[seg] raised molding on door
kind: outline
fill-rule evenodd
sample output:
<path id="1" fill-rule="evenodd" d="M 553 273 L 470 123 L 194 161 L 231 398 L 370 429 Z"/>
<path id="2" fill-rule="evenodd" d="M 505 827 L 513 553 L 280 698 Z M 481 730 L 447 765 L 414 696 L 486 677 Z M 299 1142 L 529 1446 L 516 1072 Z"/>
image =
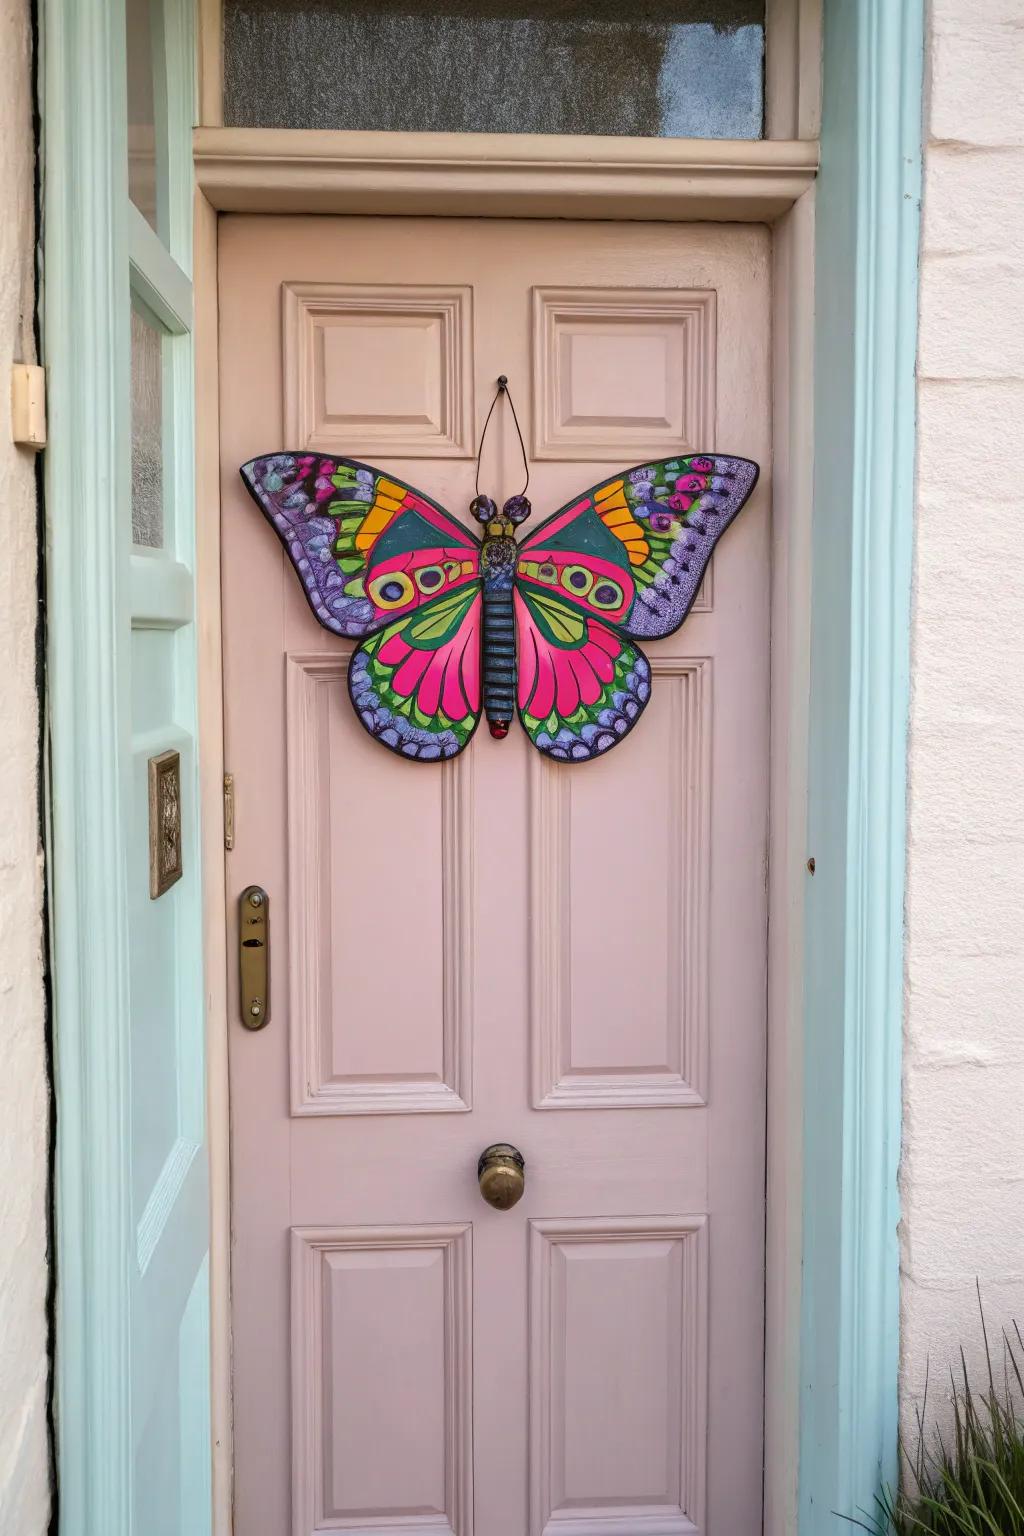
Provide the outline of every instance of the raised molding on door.
<path id="1" fill-rule="evenodd" d="M 717 297 L 713 290 L 535 287 L 532 292 L 534 402 L 533 457 L 538 460 L 607 460 L 619 467 L 681 453 L 712 449 L 715 445 Z"/>
<path id="2" fill-rule="evenodd" d="M 291 1229 L 293 1536 L 310 1536 L 319 1531 L 375 1532 L 377 1536 L 473 1536 L 472 1395 L 472 1228 L 468 1224 Z"/>
<path id="3" fill-rule="evenodd" d="M 708 1218 L 697 1215 L 531 1220 L 530 1237 L 530 1536 L 697 1536 L 705 1529 L 708 1271 Z"/>
<path id="4" fill-rule="evenodd" d="M 577 1053 L 586 1048 L 587 1020 L 574 1014 L 573 959 L 574 888 L 573 879 L 573 791 L 578 779 L 531 753 L 529 792 L 531 893 L 530 960 L 532 1101 L 536 1109 L 678 1106 L 702 1106 L 706 1103 L 708 1046 L 708 899 L 710 884 L 710 774 L 712 667 L 710 658 L 650 657 L 654 683 L 649 733 L 655 709 L 670 709 L 669 744 L 663 759 L 670 776 L 670 820 L 665 829 L 666 883 L 664 890 L 652 880 L 643 890 L 623 891 L 605 929 L 592 936 L 589 963 L 630 969 L 632 925 L 642 923 L 647 906 L 667 918 L 667 931 L 680 936 L 678 945 L 667 945 L 665 959 L 665 1060 L 657 1063 L 630 1062 L 630 1018 L 622 1016 L 619 1061 L 580 1063 Z M 607 836 L 628 835 L 631 809 L 608 806 Z M 576 794 L 587 792 L 581 775 Z M 641 991 L 636 1007 L 645 1006 Z"/>
<path id="5" fill-rule="evenodd" d="M 403 1072 L 401 1068 L 377 1075 L 337 1072 L 332 1065 L 332 1043 L 342 1001 L 332 996 L 330 959 L 318 936 L 332 932 L 331 886 L 327 864 L 331 816 L 359 814 L 356 800 L 331 794 L 330 719 L 334 708 L 358 736 L 361 728 L 351 720 L 346 681 L 350 648 L 324 653 L 289 653 L 287 660 L 287 728 L 288 836 L 292 859 L 289 872 L 290 1032 L 292 1114 L 329 1115 L 467 1111 L 471 1106 L 474 915 L 473 812 L 473 767 L 471 751 L 438 768 L 441 861 L 438 873 L 442 939 L 440 1018 L 436 1073 Z M 334 941 L 360 950 L 361 935 L 341 932 Z M 381 964 L 379 951 L 365 963 Z M 419 1027 L 430 1028 L 426 1009 Z"/>
<path id="6" fill-rule="evenodd" d="M 472 289 L 466 286 L 365 285 L 336 282 L 286 282 L 282 294 L 284 408 L 283 441 L 291 450 L 357 456 L 467 458 L 475 451 Z M 386 380 L 386 398 L 367 393 L 374 377 Z"/>

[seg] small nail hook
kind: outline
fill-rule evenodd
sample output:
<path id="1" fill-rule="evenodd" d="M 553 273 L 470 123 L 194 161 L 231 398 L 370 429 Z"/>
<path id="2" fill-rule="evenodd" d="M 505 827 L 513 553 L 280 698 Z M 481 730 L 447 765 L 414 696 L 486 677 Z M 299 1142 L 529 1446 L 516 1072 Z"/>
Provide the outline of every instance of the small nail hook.
<path id="1" fill-rule="evenodd" d="M 497 381 L 498 388 L 502 390 L 506 389 L 508 381 L 506 375 L 500 375 Z"/>

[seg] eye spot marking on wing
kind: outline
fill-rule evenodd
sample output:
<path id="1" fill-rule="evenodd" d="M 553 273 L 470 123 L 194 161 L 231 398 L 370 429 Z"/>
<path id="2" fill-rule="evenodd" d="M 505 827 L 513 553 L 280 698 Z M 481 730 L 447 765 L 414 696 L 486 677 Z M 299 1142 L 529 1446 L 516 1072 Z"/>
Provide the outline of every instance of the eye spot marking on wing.
<path id="1" fill-rule="evenodd" d="M 617 584 L 609 579 L 603 579 L 596 582 L 589 596 L 590 603 L 596 608 L 603 610 L 614 610 L 620 607 L 623 601 L 623 591 Z"/>
<path id="2" fill-rule="evenodd" d="M 626 590 L 622 583 L 609 573 L 609 569 L 594 569 L 578 563 L 561 563 L 551 560 L 537 560 L 521 559 L 516 570 L 519 576 L 536 583 L 558 588 L 571 596 L 577 603 L 597 613 L 617 616 L 627 602 Z"/>
<path id="3" fill-rule="evenodd" d="M 413 584 L 408 575 L 400 571 L 392 571 L 374 579 L 369 586 L 369 596 L 379 610 L 389 611 L 407 604 L 415 595 Z"/>
<path id="4" fill-rule="evenodd" d="M 557 586 L 559 581 L 559 574 L 557 566 L 551 562 L 539 562 L 523 559 L 518 563 L 518 574 L 547 585 Z"/>
<path id="5" fill-rule="evenodd" d="M 366 594 L 380 613 L 398 615 L 401 611 L 430 602 L 461 587 L 466 580 L 480 576 L 475 561 L 450 558 L 452 551 L 436 550 L 433 560 L 428 557 L 418 566 L 415 559 L 423 559 L 423 555 L 410 554 L 390 559 L 383 569 L 376 570 L 366 585 Z"/>
<path id="6" fill-rule="evenodd" d="M 562 586 L 567 590 L 580 597 L 587 597 L 594 580 L 593 574 L 584 567 L 579 565 L 570 565 L 563 568 L 561 579 Z"/>

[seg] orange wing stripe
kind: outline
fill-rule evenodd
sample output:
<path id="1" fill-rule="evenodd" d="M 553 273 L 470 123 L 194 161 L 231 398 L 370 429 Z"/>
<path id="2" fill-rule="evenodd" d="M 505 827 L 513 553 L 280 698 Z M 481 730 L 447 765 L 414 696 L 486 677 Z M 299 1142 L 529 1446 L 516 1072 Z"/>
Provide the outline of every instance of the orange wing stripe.
<path id="1" fill-rule="evenodd" d="M 643 529 L 636 521 L 629 510 L 622 491 L 623 481 L 617 481 L 597 492 L 596 509 L 607 527 L 625 546 L 631 565 L 642 565 L 651 551 Z"/>
<path id="2" fill-rule="evenodd" d="M 400 504 L 378 492 L 375 502 L 365 518 L 355 538 L 355 544 L 358 551 L 364 552 L 368 551 L 380 535 L 387 527 L 401 508 Z M 381 485 L 391 483 L 380 481 Z"/>

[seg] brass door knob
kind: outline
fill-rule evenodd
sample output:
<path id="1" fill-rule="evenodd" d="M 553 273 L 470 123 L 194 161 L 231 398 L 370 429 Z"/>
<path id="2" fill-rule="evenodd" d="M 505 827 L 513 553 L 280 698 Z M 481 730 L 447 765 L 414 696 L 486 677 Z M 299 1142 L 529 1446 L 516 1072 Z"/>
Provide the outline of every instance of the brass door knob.
<path id="1" fill-rule="evenodd" d="M 525 1184 L 525 1162 L 521 1153 L 512 1144 L 498 1143 L 487 1147 L 478 1160 L 478 1180 L 482 1196 L 490 1205 L 499 1210 L 506 1210 L 515 1205 L 523 1195 Z"/>

